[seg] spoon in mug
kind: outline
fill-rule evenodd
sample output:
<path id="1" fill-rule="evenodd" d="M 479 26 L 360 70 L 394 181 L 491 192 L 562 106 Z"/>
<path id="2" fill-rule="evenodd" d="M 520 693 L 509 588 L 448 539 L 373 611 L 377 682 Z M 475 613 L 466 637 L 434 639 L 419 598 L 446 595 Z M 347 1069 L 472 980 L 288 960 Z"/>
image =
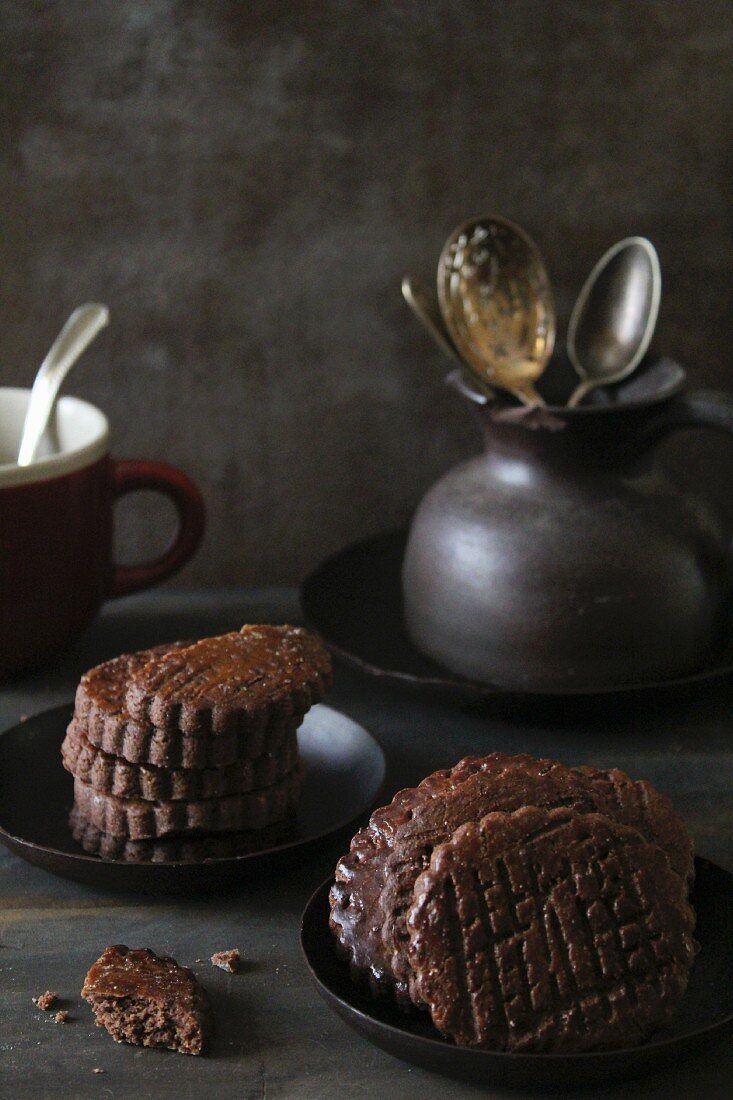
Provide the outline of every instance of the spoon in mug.
<path id="1" fill-rule="evenodd" d="M 474 373 L 491 385 L 507 390 L 530 408 L 545 405 L 534 384 L 544 371 L 553 349 L 555 334 L 555 310 L 549 279 L 541 256 L 534 242 L 521 228 L 502 218 L 493 216 L 473 220 L 461 226 L 449 237 L 440 256 L 437 281 L 438 297 L 445 326 L 458 352 Z"/>
<path id="2" fill-rule="evenodd" d="M 89 303 L 76 309 L 68 319 L 45 358 L 35 378 L 25 418 L 17 462 L 20 467 L 30 465 L 34 460 L 40 443 L 55 407 L 61 385 L 69 371 L 96 336 L 109 323 L 109 311 L 105 305 Z"/>
<path id="3" fill-rule="evenodd" d="M 661 272 L 657 253 L 650 241 L 642 237 L 630 237 L 617 243 L 603 255 L 593 269 L 581 291 L 570 318 L 567 341 L 568 354 L 581 380 L 568 401 L 568 407 L 576 407 L 596 387 L 621 381 L 635 370 L 648 348 L 656 325 L 661 295 Z"/>
<path id="4" fill-rule="evenodd" d="M 487 395 L 493 392 L 481 377 L 477 375 L 462 359 L 445 327 L 442 315 L 437 301 L 420 281 L 411 276 L 404 276 L 401 287 L 403 297 L 413 313 L 445 354 L 471 375 L 471 381 Z"/>

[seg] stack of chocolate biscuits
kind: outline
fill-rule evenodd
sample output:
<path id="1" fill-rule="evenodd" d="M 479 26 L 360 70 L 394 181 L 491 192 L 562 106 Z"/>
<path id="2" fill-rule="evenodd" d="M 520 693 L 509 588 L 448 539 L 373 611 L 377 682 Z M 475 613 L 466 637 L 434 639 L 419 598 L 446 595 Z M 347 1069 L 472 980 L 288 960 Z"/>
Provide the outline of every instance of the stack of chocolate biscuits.
<path id="1" fill-rule="evenodd" d="M 687 899 L 693 874 L 693 848 L 688 832 L 667 798 L 645 781 L 632 781 L 623 771 L 565 766 L 558 762 L 496 753 L 462 760 L 453 768 L 432 773 L 417 788 L 400 791 L 389 805 L 376 811 L 338 864 L 330 899 L 332 930 L 356 980 L 368 980 L 374 994 L 429 1013 L 437 1029 L 460 1045 L 517 1052 L 598 1050 L 638 1043 L 667 1021 L 685 990 L 694 956 L 694 915 Z"/>
<path id="2" fill-rule="evenodd" d="M 115 658 L 85 673 L 77 689 L 74 714 L 61 749 L 64 766 L 74 777 L 74 803 L 70 819 L 71 832 L 86 851 L 111 859 L 134 861 L 195 860 L 255 851 L 282 842 L 290 831 L 303 777 L 296 732 L 310 706 L 322 699 L 331 681 L 331 660 L 319 640 L 301 627 L 260 625 L 243 627 L 241 631 L 195 642 L 179 642 Z"/>

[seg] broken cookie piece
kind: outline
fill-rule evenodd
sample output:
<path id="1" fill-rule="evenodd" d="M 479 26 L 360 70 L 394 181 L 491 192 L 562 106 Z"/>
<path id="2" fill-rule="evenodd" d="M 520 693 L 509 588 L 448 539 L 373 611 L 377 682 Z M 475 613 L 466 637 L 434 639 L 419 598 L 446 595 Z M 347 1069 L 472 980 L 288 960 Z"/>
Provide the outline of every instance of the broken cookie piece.
<path id="1" fill-rule="evenodd" d="M 211 1011 L 207 995 L 190 970 L 180 966 L 173 958 L 157 955 L 149 949 L 130 949 L 123 945 L 109 946 L 90 969 L 81 992 L 93 1009 L 97 1025 L 105 1028 L 116 1041 L 151 1047 L 161 1047 L 193 1055 L 201 1054 L 211 1031 Z"/>
<path id="2" fill-rule="evenodd" d="M 44 1011 L 48 1011 L 59 1001 L 59 995 L 55 991 L 46 991 L 37 997 L 32 998 L 33 1003 L 40 1009 Z"/>
<path id="3" fill-rule="evenodd" d="M 241 964 L 241 958 L 239 950 L 235 948 L 214 953 L 211 957 L 211 964 L 229 973 L 235 973 L 239 971 Z"/>
<path id="4" fill-rule="evenodd" d="M 69 1018 L 69 1014 L 67 1010 L 62 1010 L 55 1013 L 54 1018 L 55 1023 L 64 1023 L 68 1022 Z"/>

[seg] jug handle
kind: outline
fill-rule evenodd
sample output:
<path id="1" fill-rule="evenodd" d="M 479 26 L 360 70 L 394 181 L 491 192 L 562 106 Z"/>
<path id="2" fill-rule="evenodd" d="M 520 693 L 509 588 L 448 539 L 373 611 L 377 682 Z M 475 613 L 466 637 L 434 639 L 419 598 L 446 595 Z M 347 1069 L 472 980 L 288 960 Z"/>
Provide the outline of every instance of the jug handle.
<path id="1" fill-rule="evenodd" d="M 719 391 L 701 389 L 673 398 L 665 410 L 649 424 L 644 434 L 644 442 L 650 445 L 655 443 L 677 430 L 688 428 L 709 428 L 733 434 L 733 395 Z"/>

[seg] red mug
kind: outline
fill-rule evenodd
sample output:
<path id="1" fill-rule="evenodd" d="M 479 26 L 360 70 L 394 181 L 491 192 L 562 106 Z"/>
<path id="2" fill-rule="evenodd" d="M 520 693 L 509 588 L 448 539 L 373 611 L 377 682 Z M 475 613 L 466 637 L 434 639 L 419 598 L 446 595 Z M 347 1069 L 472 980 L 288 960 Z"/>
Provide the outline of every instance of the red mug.
<path id="1" fill-rule="evenodd" d="M 65 396 L 58 401 L 56 422 L 58 450 L 23 468 L 15 463 L 30 390 L 0 388 L 0 677 L 9 677 L 36 667 L 62 651 L 88 625 L 104 600 L 135 592 L 158 583 L 178 570 L 191 558 L 201 541 L 205 523 L 204 503 L 199 490 L 183 472 L 165 463 L 137 460 L 114 460 L 109 455 L 109 424 L 101 410 L 76 397 Z M 113 560 L 113 505 L 119 497 L 135 490 L 154 490 L 171 498 L 178 512 L 179 526 L 170 546 L 159 558 L 141 565 L 118 565 Z"/>

